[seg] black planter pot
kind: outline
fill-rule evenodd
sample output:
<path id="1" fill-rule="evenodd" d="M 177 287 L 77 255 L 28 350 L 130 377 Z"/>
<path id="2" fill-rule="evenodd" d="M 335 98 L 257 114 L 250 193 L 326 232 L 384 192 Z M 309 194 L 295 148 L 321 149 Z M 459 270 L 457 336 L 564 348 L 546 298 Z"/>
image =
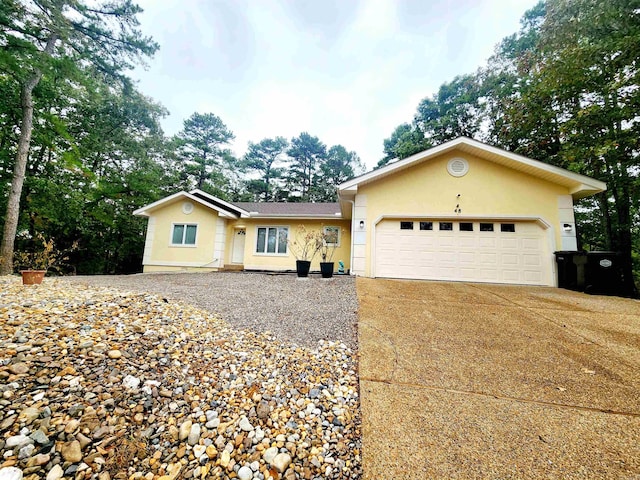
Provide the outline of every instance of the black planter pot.
<path id="1" fill-rule="evenodd" d="M 311 264 L 311 262 L 309 261 L 300 260 L 296 260 L 296 266 L 297 276 L 300 277 L 308 277 L 309 272 Z"/>
<path id="2" fill-rule="evenodd" d="M 332 278 L 334 270 L 334 262 L 321 262 L 320 265 L 321 272 L 322 278 Z"/>

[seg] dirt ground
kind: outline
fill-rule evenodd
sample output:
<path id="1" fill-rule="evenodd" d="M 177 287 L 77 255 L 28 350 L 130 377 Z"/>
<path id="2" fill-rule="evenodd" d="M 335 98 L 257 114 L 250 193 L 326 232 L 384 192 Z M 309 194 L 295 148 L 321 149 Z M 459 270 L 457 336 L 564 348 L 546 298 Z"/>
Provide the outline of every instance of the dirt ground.
<path id="1" fill-rule="evenodd" d="M 387 280 L 358 278 L 360 371 L 361 400 L 363 423 L 363 456 L 364 478 L 559 478 L 640 478 L 640 301 L 588 295 L 552 288 Z"/>

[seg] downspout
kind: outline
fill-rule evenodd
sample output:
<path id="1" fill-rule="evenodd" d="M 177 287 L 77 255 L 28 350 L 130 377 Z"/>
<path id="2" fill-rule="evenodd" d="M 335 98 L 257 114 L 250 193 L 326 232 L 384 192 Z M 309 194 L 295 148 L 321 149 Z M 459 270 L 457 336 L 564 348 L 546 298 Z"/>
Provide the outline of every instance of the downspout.
<path id="1" fill-rule="evenodd" d="M 350 275 L 354 275 L 353 270 L 354 241 L 355 233 L 354 224 L 355 204 L 355 200 L 345 200 L 351 204 L 352 208 L 351 231 L 350 239 L 351 241 L 350 256 L 350 260 L 349 264 L 350 266 L 349 271 Z"/>

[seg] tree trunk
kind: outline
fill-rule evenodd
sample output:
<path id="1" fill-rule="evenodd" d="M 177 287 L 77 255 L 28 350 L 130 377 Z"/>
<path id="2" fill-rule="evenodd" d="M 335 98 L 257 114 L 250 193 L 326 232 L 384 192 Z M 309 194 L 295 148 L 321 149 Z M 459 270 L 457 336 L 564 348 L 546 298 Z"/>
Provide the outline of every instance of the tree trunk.
<path id="1" fill-rule="evenodd" d="M 631 205 L 631 193 L 628 187 L 629 180 L 625 171 L 622 175 L 621 186 L 621 191 L 619 195 L 615 196 L 616 202 L 616 209 L 618 225 L 615 248 L 619 251 L 621 255 L 624 285 L 623 284 L 624 294 L 633 297 L 637 297 L 638 293 L 634 280 L 633 273 L 633 261 L 632 256 L 633 246 L 631 230 L 632 222 L 632 218 L 630 209 Z"/>
<path id="2" fill-rule="evenodd" d="M 612 248 L 613 231 L 612 227 L 611 218 L 608 202 L 607 191 L 597 194 L 597 200 L 600 207 L 603 229 L 604 227 L 604 237 L 605 241 L 604 250 L 611 250 Z"/>
<path id="3" fill-rule="evenodd" d="M 13 271 L 13 261 L 14 247 L 20 210 L 20 202 L 27 164 L 33 126 L 33 91 L 42 78 L 42 72 L 36 68 L 33 73 L 21 87 L 21 102 L 22 116 L 18 146 L 10 191 L 8 198 L 2 241 L 0 248 L 0 275 L 10 275 Z M 48 39 L 44 53 L 51 56 L 57 39 L 57 35 L 53 35 Z"/>
<path id="4" fill-rule="evenodd" d="M 265 196 L 264 200 L 268 202 L 269 200 L 270 202 L 270 170 L 268 167 L 265 171 Z"/>

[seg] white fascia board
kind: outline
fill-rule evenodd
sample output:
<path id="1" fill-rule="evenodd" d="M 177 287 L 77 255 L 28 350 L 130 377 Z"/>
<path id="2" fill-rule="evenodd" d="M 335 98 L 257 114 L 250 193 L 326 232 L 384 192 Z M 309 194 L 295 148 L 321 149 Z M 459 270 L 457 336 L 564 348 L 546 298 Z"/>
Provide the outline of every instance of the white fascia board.
<path id="1" fill-rule="evenodd" d="M 181 191 L 134 211 L 132 215 L 143 216 L 150 216 L 150 211 L 155 209 L 180 197 L 183 197 L 203 206 L 210 209 L 214 210 L 219 213 L 221 217 L 236 219 L 239 217 L 227 211 L 213 205 L 187 192 Z"/>
<path id="2" fill-rule="evenodd" d="M 188 195 L 187 192 L 181 191 L 159 200 L 148 205 L 142 207 L 134 211 L 132 215 L 139 216 L 149 216 L 148 211 L 156 208 L 181 196 Z"/>
<path id="3" fill-rule="evenodd" d="M 338 194 L 340 196 L 352 196 L 356 195 L 358 190 L 358 186 L 354 185 L 347 188 L 341 189 L 339 189 Z"/>
<path id="4" fill-rule="evenodd" d="M 340 220 L 344 219 L 341 213 L 336 212 L 336 214 L 332 215 L 310 215 L 288 214 L 272 215 L 274 214 L 266 214 L 262 215 L 253 213 L 250 218 L 263 219 L 270 219 L 274 220 L 281 219 L 288 219 L 311 220 Z"/>
<path id="5" fill-rule="evenodd" d="M 551 173 L 561 176 L 574 181 L 580 184 L 573 189 L 576 191 L 583 189 L 590 190 L 596 190 L 596 193 L 607 190 L 606 183 L 600 181 L 584 175 L 569 171 L 569 170 L 539 161 L 488 145 L 476 141 L 471 139 L 466 139 L 468 144 L 476 148 L 498 155 L 505 157 L 515 162 L 523 164 Z"/>

